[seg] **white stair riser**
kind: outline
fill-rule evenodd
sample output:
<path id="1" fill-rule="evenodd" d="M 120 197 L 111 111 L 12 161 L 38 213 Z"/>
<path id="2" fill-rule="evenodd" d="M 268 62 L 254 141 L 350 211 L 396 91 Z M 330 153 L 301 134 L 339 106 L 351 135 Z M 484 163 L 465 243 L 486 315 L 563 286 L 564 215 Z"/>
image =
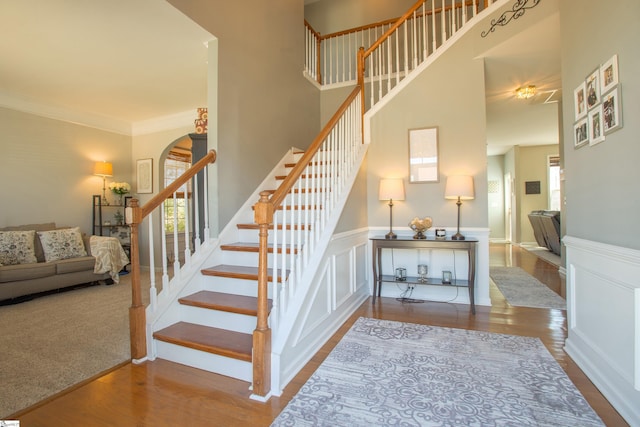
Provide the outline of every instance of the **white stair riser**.
<path id="1" fill-rule="evenodd" d="M 229 251 L 222 251 L 218 259 L 221 264 L 233 265 L 258 266 L 258 258 L 259 254 L 255 252 Z M 279 265 L 281 265 L 283 256 L 290 257 L 290 254 L 278 253 L 277 257 Z M 268 265 L 272 266 L 273 264 L 274 254 L 269 253 L 268 256 Z"/>
<path id="2" fill-rule="evenodd" d="M 207 290 L 217 292 L 256 297 L 257 295 L 257 280 L 249 280 L 229 278 L 225 277 L 205 276 L 204 289 Z M 269 287 L 268 297 L 271 298 L 271 284 Z"/>
<path id="3" fill-rule="evenodd" d="M 234 331 L 243 333 L 252 334 L 256 327 L 257 321 L 255 316 L 246 315 L 215 310 L 185 305 L 181 305 L 181 320 L 185 322 Z"/>
<path id="4" fill-rule="evenodd" d="M 244 229 L 239 231 L 238 236 L 238 242 L 248 242 L 257 243 L 259 238 L 257 230 L 248 230 Z M 269 230 L 268 243 L 273 243 L 274 235 L 274 230 Z M 282 238 L 282 232 L 280 229 L 278 232 L 278 238 L 280 242 Z M 287 230 L 287 241 L 289 241 L 290 237 L 291 230 Z"/>
<path id="5" fill-rule="evenodd" d="M 251 363 L 184 347 L 157 340 L 157 353 L 159 358 L 167 360 L 207 371 L 216 373 L 248 382 L 252 383 L 252 367 Z"/>

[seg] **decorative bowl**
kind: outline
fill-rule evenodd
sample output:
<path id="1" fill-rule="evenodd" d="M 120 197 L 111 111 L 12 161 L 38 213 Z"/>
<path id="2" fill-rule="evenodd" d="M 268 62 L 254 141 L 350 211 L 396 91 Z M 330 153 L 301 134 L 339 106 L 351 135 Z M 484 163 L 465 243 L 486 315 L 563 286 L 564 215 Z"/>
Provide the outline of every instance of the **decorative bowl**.
<path id="1" fill-rule="evenodd" d="M 424 234 L 432 225 L 432 217 L 425 217 L 422 219 L 416 217 L 409 223 L 409 227 L 416 233 L 413 237 L 413 239 L 426 239 L 426 235 Z"/>

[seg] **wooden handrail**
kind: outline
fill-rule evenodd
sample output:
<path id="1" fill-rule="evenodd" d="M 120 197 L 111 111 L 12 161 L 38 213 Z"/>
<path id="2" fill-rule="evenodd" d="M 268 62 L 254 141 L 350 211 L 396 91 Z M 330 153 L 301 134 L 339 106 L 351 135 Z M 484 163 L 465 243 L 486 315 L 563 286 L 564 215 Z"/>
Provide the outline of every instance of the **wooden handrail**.
<path id="1" fill-rule="evenodd" d="M 401 20 L 404 22 L 403 18 L 406 14 L 401 17 L 388 19 L 344 30 L 324 35 L 322 35 L 314 30 L 312 26 L 305 20 L 305 25 L 322 40 L 338 37 L 376 28 L 395 23 Z M 427 11 L 426 15 L 430 15 L 434 13 L 438 13 L 442 11 L 442 8 Z M 467 0 L 464 6 L 473 6 L 473 0 Z M 451 6 L 447 6 L 443 9 L 446 11 L 453 9 Z M 410 14 L 417 9 L 415 4 L 411 9 Z M 422 11 L 416 15 L 418 17 L 423 16 Z M 488 3 L 488 0 L 484 0 L 485 8 Z M 457 8 L 462 6 L 455 5 L 454 7 Z M 420 4 L 424 3 L 424 0 L 421 0 Z M 410 17 L 406 19 L 412 19 Z"/>
<path id="2" fill-rule="evenodd" d="M 215 162 L 217 156 L 215 150 L 210 150 L 206 155 L 195 164 L 190 167 L 187 171 L 166 187 L 151 199 L 141 208 L 142 212 L 141 220 L 147 216 L 165 200 L 169 197 L 199 172 L 207 165 Z"/>
<path id="3" fill-rule="evenodd" d="M 301 158 L 273 194 L 266 191 L 261 192 L 259 201 L 254 205 L 254 222 L 259 225 L 258 289 L 257 294 L 257 324 L 253 334 L 253 393 L 258 396 L 266 396 L 270 390 L 271 380 L 270 375 L 271 365 L 271 332 L 268 321 L 269 312 L 268 307 L 268 270 L 268 239 L 269 227 L 274 221 L 274 213 L 281 205 L 286 197 L 292 190 L 293 186 L 303 173 L 332 131 L 353 102 L 363 91 L 363 85 L 357 85 L 317 136 Z"/>
<path id="4" fill-rule="evenodd" d="M 131 229 L 131 247 L 130 251 L 132 298 L 132 304 L 129 310 L 130 322 L 131 357 L 135 360 L 144 358 L 146 354 L 146 319 L 145 306 L 143 305 L 140 275 L 139 232 L 139 226 L 148 215 L 175 192 L 209 164 L 214 163 L 216 159 L 216 150 L 211 150 L 206 155 L 172 183 L 147 202 L 144 206 L 140 207 L 136 198 L 131 199 L 127 214 L 127 221 Z"/>
<path id="5" fill-rule="evenodd" d="M 278 188 L 269 199 L 269 203 L 273 205 L 274 209 L 278 208 L 293 186 L 293 185 L 303 172 L 306 167 L 311 161 L 321 146 L 323 141 L 329 134 L 349 106 L 362 90 L 362 87 L 358 85 L 350 94 L 314 140 L 309 148 L 305 152 L 300 160 L 283 181 Z"/>

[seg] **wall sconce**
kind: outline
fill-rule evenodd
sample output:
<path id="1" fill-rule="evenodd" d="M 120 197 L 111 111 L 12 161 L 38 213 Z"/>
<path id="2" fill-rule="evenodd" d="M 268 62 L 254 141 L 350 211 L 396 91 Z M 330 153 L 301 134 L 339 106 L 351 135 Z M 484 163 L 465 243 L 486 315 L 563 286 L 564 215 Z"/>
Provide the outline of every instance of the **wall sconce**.
<path id="1" fill-rule="evenodd" d="M 470 176 L 448 176 L 445 189 L 445 199 L 457 199 L 458 214 L 457 221 L 457 233 L 450 238 L 453 240 L 465 240 L 465 237 L 460 232 L 460 207 L 462 203 L 461 200 L 470 200 L 474 199 L 474 187 L 473 178 Z"/>
<path id="2" fill-rule="evenodd" d="M 96 162 L 94 166 L 94 175 L 100 176 L 103 178 L 102 201 L 102 205 L 108 205 L 108 201 L 106 197 L 106 177 L 113 177 L 113 168 L 112 163 L 103 161 L 101 162 Z"/>
<path id="3" fill-rule="evenodd" d="M 519 99 L 527 99 L 533 97 L 536 93 L 536 86 L 534 85 L 531 85 L 527 86 L 520 87 L 515 91 L 516 93 L 516 97 Z"/>
<path id="4" fill-rule="evenodd" d="M 405 195 L 403 181 L 402 179 L 381 179 L 379 187 L 379 200 L 384 201 L 389 200 L 390 216 L 390 231 L 385 236 L 386 239 L 396 239 L 397 235 L 392 230 L 392 216 L 393 200 L 404 200 Z"/>

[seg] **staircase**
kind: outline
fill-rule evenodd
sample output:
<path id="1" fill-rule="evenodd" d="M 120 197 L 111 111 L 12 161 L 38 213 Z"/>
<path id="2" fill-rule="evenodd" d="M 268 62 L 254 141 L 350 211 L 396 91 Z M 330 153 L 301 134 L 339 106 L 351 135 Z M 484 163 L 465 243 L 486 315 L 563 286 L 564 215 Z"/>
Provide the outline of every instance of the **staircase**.
<path id="1" fill-rule="evenodd" d="M 369 295 L 367 276 L 362 266 L 367 264 L 368 233 L 357 233 L 332 246 L 333 234 L 368 148 L 363 136 L 364 110 L 402 89 L 406 77 L 425 63 L 427 58 L 479 11 L 475 0 L 446 5 L 443 0 L 439 9 L 430 1 L 420 1 L 387 30 L 367 51 L 359 49 L 356 87 L 305 152 L 291 149 L 278 164 L 215 240 L 205 239 L 201 246 L 196 243 L 195 254 L 185 251 L 185 266 L 174 265 L 175 276 L 169 281 L 164 264 L 162 293 L 157 291 L 151 274 L 151 302 L 144 313 L 139 294 L 138 226 L 146 216 L 186 180 L 159 194 L 141 209 L 133 200 L 133 211 L 126 220 L 132 227 L 133 304 L 131 310 L 132 359 L 161 358 L 250 382 L 254 399 L 265 401 L 272 394 L 278 394 L 293 376 L 346 319 Z M 393 52 L 403 58 L 404 65 L 388 56 Z M 414 42 L 401 45 L 398 33 Z M 442 26 L 442 32 L 435 33 L 435 24 Z M 339 278 L 346 283 L 338 289 Z"/>
<path id="2" fill-rule="evenodd" d="M 204 289 L 191 292 L 178 299 L 180 317 L 178 321 L 153 333 L 153 337 L 157 342 L 157 353 L 158 357 L 240 379 L 252 383 L 252 362 L 253 334 L 257 321 L 258 250 L 258 225 L 251 222 L 239 222 L 233 225 L 237 233 L 222 233 L 230 242 L 221 242 L 208 261 L 212 266 L 201 269 Z M 285 170 L 274 170 L 272 179 L 267 179 L 279 186 L 304 153 L 299 150 L 288 154 L 283 165 Z M 289 245 L 269 243 L 268 254 L 298 254 L 298 247 Z M 246 220 L 249 215 L 246 204 L 243 212 L 235 217 Z M 276 277 L 277 284 L 286 281 L 287 277 Z M 277 188 L 265 188 L 266 193 L 273 194 Z M 273 282 L 273 273 L 269 270 L 268 281 Z M 270 298 L 267 303 L 269 312 L 273 305 Z M 304 229 L 310 229 L 310 225 L 304 225 Z M 257 200 L 252 196 L 251 201 Z"/>

